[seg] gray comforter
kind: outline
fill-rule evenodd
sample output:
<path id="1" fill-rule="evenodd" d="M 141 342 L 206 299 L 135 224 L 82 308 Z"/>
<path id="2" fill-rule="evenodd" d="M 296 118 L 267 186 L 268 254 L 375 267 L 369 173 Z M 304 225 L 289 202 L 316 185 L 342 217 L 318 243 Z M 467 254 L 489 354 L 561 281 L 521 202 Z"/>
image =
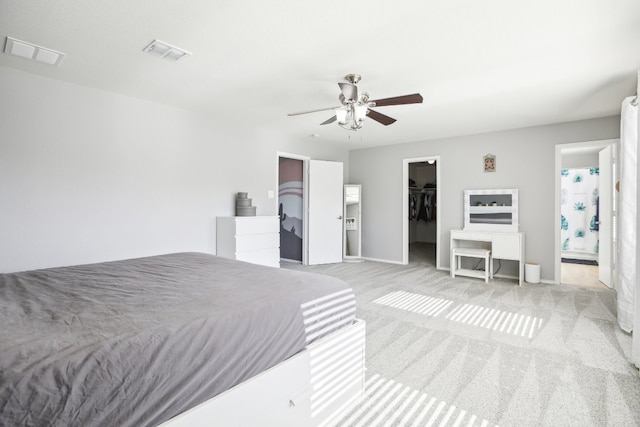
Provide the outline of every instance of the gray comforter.
<path id="1" fill-rule="evenodd" d="M 43 425 L 68 426 L 135 426 L 156 425 L 290 357 L 315 340 L 353 321 L 355 314 L 355 302 L 352 290 L 342 281 L 326 276 L 260 266 L 197 253 L 180 253 L 138 259 L 0 275 L 0 426 Z"/>

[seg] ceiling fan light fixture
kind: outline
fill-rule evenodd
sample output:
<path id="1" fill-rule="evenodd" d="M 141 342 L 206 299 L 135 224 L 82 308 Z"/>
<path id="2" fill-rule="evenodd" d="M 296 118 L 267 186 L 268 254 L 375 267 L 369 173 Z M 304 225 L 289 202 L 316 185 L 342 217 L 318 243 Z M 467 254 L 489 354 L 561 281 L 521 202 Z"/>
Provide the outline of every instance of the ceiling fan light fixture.
<path id="1" fill-rule="evenodd" d="M 338 124 L 342 126 L 347 124 L 348 122 L 349 110 L 343 109 L 338 109 L 334 112 L 336 113 L 336 117 Z"/>
<path id="2" fill-rule="evenodd" d="M 350 103 L 347 108 L 349 109 L 344 109 L 336 110 L 336 118 L 338 119 L 338 123 L 342 128 L 355 131 L 362 128 L 364 121 L 364 116 L 366 116 L 366 106 L 361 106 Z M 361 107 L 365 107 L 364 111 Z"/>
<path id="3" fill-rule="evenodd" d="M 368 105 L 364 104 L 366 105 L 358 105 L 354 107 L 355 116 L 355 120 L 358 122 L 363 122 L 367 114 L 368 106 Z"/>

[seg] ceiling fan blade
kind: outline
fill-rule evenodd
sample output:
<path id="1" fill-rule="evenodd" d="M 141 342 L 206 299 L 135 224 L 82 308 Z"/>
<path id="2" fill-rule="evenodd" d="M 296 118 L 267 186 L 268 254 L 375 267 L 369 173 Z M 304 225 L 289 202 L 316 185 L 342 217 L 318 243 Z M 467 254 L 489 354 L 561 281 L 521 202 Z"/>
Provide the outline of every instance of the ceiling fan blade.
<path id="1" fill-rule="evenodd" d="M 337 119 L 335 115 L 334 115 L 319 125 L 324 125 L 332 123 L 336 121 Z"/>
<path id="2" fill-rule="evenodd" d="M 348 83 L 344 83 L 340 82 L 342 83 L 338 83 L 339 86 L 342 92 L 342 93 L 347 101 L 357 101 L 358 99 L 358 90 L 356 85 Z"/>
<path id="3" fill-rule="evenodd" d="M 338 106 L 336 107 L 331 107 L 318 109 L 305 111 L 292 113 L 288 113 L 287 115 L 289 116 L 293 116 L 311 113 L 333 110 L 334 110 L 341 107 Z"/>
<path id="4" fill-rule="evenodd" d="M 371 101 L 374 102 L 376 107 L 384 106 L 399 105 L 408 104 L 423 103 L 423 97 L 418 93 L 414 94 L 375 100 Z"/>
<path id="5" fill-rule="evenodd" d="M 367 115 L 368 117 L 386 126 L 387 126 L 397 121 L 396 120 L 390 117 L 373 110 L 369 109 L 368 108 Z"/>

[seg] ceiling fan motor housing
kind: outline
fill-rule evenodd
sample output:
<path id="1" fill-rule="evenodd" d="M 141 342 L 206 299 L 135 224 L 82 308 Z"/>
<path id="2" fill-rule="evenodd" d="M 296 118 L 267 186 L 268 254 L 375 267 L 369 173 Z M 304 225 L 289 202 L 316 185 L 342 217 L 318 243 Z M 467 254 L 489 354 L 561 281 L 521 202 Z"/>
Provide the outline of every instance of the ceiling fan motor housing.
<path id="1" fill-rule="evenodd" d="M 347 74 L 349 75 L 345 76 L 345 80 L 352 84 L 357 84 L 361 79 L 361 75 L 355 74 Z"/>

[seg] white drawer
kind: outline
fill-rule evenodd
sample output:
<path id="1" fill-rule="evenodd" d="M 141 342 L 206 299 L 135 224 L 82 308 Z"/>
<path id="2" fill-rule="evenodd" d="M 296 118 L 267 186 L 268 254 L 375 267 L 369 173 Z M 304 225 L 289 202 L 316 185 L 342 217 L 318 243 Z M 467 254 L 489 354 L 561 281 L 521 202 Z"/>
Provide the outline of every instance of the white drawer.
<path id="1" fill-rule="evenodd" d="M 252 417 L 240 423 L 239 422 L 238 427 L 290 426 L 300 426 L 311 425 L 312 416 L 311 403 L 312 390 L 307 383 L 307 388 L 303 391 L 294 395 L 290 393 L 283 396 L 276 400 L 272 394 L 274 389 L 271 389 L 268 398 L 274 401 L 262 412 L 254 415 L 251 411 L 245 411 L 245 416 Z M 276 388 L 282 383 L 276 383 L 272 386 Z"/>
<path id="2" fill-rule="evenodd" d="M 264 249 L 242 252 L 236 251 L 236 259 L 242 261 L 258 264 L 279 267 L 280 254 L 278 253 L 280 252 L 279 248 L 272 248 L 268 249 Z"/>
<path id="3" fill-rule="evenodd" d="M 450 235 L 451 239 L 458 240 L 483 241 L 491 242 L 492 238 L 491 233 L 481 232 L 468 231 L 456 230 L 451 230 Z"/>
<path id="4" fill-rule="evenodd" d="M 265 233 L 279 233 L 279 217 L 235 217 L 236 225 L 236 236 Z"/>
<path id="5" fill-rule="evenodd" d="M 262 233 L 264 234 L 242 235 L 236 237 L 236 252 L 251 251 L 265 249 L 279 248 L 280 243 L 280 239 L 279 233 Z"/>
<path id="6" fill-rule="evenodd" d="M 492 244 L 492 257 L 497 259 L 520 260 L 521 252 L 520 246 L 521 242 L 519 234 L 494 234 Z"/>

